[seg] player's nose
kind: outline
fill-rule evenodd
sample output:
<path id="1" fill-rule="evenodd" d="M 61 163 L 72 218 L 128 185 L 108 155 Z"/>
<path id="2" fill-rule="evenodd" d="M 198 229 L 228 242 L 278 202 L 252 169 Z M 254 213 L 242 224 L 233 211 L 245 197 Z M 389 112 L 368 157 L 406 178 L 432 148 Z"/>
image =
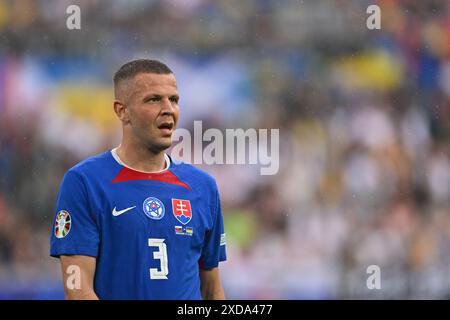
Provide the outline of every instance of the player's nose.
<path id="1" fill-rule="evenodd" d="M 169 114 L 173 114 L 175 111 L 175 105 L 171 102 L 169 98 L 167 98 L 167 97 L 163 99 L 162 104 L 162 111 L 163 115 L 164 113 Z"/>
<path id="2" fill-rule="evenodd" d="M 171 102 L 168 98 L 164 98 L 166 99 L 163 99 L 161 110 L 161 115 L 167 115 L 174 116 L 176 111 L 176 107 L 173 102 Z"/>

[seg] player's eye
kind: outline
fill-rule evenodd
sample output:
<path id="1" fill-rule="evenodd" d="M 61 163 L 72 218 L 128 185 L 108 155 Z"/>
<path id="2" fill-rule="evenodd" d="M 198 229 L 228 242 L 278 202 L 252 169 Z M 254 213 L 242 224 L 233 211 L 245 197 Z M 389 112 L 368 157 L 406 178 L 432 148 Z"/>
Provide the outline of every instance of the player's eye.
<path id="1" fill-rule="evenodd" d="M 179 97 L 173 96 L 175 97 L 170 97 L 169 99 L 171 102 L 178 103 L 179 99 Z"/>
<path id="2" fill-rule="evenodd" d="M 160 97 L 154 96 L 153 97 L 149 97 L 145 99 L 144 100 L 145 103 L 152 103 L 159 102 L 161 100 Z"/>

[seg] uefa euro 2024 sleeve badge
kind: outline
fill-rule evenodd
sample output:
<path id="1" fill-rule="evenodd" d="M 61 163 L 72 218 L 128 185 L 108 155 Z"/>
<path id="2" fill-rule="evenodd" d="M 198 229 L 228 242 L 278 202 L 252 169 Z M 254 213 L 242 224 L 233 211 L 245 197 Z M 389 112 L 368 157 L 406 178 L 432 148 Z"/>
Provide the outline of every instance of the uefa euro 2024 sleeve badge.
<path id="1" fill-rule="evenodd" d="M 55 236 L 58 238 L 63 238 L 69 234 L 71 228 L 71 224 L 72 222 L 70 214 L 66 210 L 62 210 L 57 213 L 56 217 L 55 228 Z"/>
<path id="2" fill-rule="evenodd" d="M 161 200 L 158 199 L 154 197 L 149 197 L 144 200 L 143 205 L 143 210 L 146 216 L 150 218 L 155 220 L 159 220 L 162 219 L 165 213 L 165 208 Z"/>

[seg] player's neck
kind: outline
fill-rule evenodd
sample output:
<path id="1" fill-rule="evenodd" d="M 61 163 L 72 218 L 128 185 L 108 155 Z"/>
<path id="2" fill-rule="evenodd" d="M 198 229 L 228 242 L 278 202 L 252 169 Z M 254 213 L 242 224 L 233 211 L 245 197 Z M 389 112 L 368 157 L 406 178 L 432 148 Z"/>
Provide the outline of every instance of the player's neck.
<path id="1" fill-rule="evenodd" d="M 143 147 L 130 147 L 126 144 L 122 144 L 114 150 L 122 163 L 128 167 L 138 171 L 147 172 L 149 173 L 154 172 L 158 172 L 166 169 L 167 165 L 165 157 L 164 152 L 154 153 L 147 149 Z"/>

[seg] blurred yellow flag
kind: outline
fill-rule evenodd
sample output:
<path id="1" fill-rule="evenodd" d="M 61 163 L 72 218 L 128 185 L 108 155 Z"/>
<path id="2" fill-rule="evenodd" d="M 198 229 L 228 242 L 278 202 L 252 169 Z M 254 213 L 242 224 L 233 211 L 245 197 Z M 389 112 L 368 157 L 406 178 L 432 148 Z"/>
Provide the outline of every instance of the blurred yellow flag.
<path id="1" fill-rule="evenodd" d="M 113 101 L 113 96 L 111 88 L 98 85 L 90 85 L 92 86 L 83 85 L 79 86 L 75 85 L 63 85 L 58 88 L 58 101 L 59 108 L 79 119 L 85 119 L 97 124 L 102 131 L 110 131 L 112 126 L 118 126 L 119 122 L 114 113 L 112 105 Z"/>
<path id="2" fill-rule="evenodd" d="M 403 69 L 401 65 L 393 55 L 381 50 L 373 51 L 345 57 L 335 64 L 335 74 L 338 78 L 340 83 L 345 86 L 354 89 L 372 89 L 382 91 L 390 90 L 396 87 L 401 83 L 403 76 Z"/>

